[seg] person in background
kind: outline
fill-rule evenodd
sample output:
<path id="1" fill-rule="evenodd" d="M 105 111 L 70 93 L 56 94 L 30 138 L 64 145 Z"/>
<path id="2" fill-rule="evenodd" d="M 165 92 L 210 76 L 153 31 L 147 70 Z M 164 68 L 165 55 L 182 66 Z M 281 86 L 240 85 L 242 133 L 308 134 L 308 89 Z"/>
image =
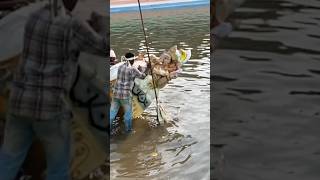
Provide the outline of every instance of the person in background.
<path id="1" fill-rule="evenodd" d="M 116 55 L 114 51 L 114 50 L 111 49 L 110 52 L 110 64 L 111 66 L 116 64 L 117 63 L 116 60 Z"/>
<path id="2" fill-rule="evenodd" d="M 115 118 L 118 113 L 120 107 L 123 107 L 124 111 L 124 115 L 125 129 L 127 133 L 133 132 L 132 131 L 132 89 L 134 85 L 134 81 L 136 77 L 137 78 L 144 79 L 148 73 L 150 69 L 150 65 L 147 66 L 146 71 L 145 73 L 140 72 L 137 68 L 133 66 L 133 64 L 136 58 L 131 52 L 125 54 L 123 60 L 125 60 L 125 63 L 119 67 L 118 71 L 117 80 L 114 87 L 113 91 L 113 95 L 110 110 L 110 120 L 109 124 L 110 128 L 110 134 L 113 128 L 113 122 Z"/>
<path id="3" fill-rule="evenodd" d="M 145 57 L 145 53 L 141 51 L 140 51 L 138 55 L 138 56 L 137 60 L 142 61 L 146 61 Z"/>
<path id="4" fill-rule="evenodd" d="M 63 5 L 60 1 L 56 0 L 51 4 L 50 3 L 31 14 L 26 23 L 24 35 L 24 46 L 21 61 L 17 67 L 11 87 L 4 139 L 0 154 L 0 180 L 11 180 L 15 178 L 19 169 L 23 162 L 34 139 L 36 138 L 40 140 L 44 148 L 46 155 L 46 180 L 70 180 L 71 144 L 71 126 L 72 112 L 65 100 L 65 96 L 68 94 L 71 74 L 77 66 L 76 65 L 80 52 L 84 51 L 104 57 L 107 57 L 107 51 L 109 47 L 107 36 L 103 37 L 99 35 L 85 22 L 79 20 L 71 15 L 71 11 L 75 8 L 78 0 L 63 0 Z M 56 10 L 57 13 L 52 12 L 52 9 Z M 53 8 L 53 4 L 58 6 Z"/>
<path id="5" fill-rule="evenodd" d="M 144 52 L 140 51 L 138 54 L 138 55 L 134 63 L 133 62 L 133 67 L 135 67 L 141 72 L 145 72 L 147 67 L 148 62 L 147 59 L 146 57 L 145 59 L 145 55 Z"/>

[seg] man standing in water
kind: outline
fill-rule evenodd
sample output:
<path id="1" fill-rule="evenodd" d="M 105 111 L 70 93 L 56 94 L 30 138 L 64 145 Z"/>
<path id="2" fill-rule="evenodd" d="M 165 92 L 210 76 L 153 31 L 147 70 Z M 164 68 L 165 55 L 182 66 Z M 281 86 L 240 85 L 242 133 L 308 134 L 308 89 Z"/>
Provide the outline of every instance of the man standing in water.
<path id="1" fill-rule="evenodd" d="M 145 73 L 140 72 L 137 68 L 133 67 L 133 64 L 135 60 L 135 56 L 131 53 L 127 53 L 125 56 L 125 63 L 119 67 L 117 76 L 117 80 L 114 87 L 113 94 L 110 111 L 110 134 L 113 128 L 113 122 L 117 114 L 120 107 L 120 106 L 123 107 L 124 111 L 124 115 L 125 129 L 127 133 L 133 132 L 132 131 L 132 92 L 131 92 L 134 85 L 134 81 L 136 77 L 142 79 L 144 79 L 150 68 L 150 65 L 148 65 Z"/>
<path id="2" fill-rule="evenodd" d="M 0 155 L 0 180 L 10 180 L 14 179 L 18 171 L 26 156 L 34 138 L 37 137 L 42 143 L 45 150 L 47 166 L 46 175 L 48 180 L 70 180 L 70 164 L 71 156 L 70 147 L 71 123 L 72 113 L 64 99 L 69 85 L 69 78 L 75 66 L 80 52 L 84 51 L 101 56 L 106 57 L 109 49 L 106 37 L 101 37 L 87 24 L 71 16 L 71 12 L 77 3 L 77 0 L 63 0 L 64 9 L 61 3 L 56 0 L 53 4 L 57 5 L 54 12 L 52 10 L 53 5 L 49 4 L 33 13 L 31 15 L 26 23 L 24 37 L 24 46 L 22 54 L 22 58 L 17 68 L 12 85 L 9 102 L 9 107 L 5 130 L 4 140 Z M 65 15 L 62 10 L 66 11 Z"/>

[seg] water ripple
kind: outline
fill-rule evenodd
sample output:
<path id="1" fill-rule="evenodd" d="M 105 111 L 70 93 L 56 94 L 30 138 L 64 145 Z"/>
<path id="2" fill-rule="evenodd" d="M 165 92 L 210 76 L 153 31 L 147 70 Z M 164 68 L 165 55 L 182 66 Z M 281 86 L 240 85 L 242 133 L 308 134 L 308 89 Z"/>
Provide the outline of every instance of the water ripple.
<path id="1" fill-rule="evenodd" d="M 215 151 L 214 175 L 218 179 L 273 179 L 277 177 L 284 179 L 316 179 L 320 176 L 316 169 L 318 162 L 314 157 L 319 148 L 315 151 L 314 146 L 317 142 L 318 132 L 319 120 L 320 76 L 319 61 L 320 63 L 319 36 L 320 17 L 319 19 L 320 1 L 316 0 L 305 1 L 297 0 L 248 0 L 228 19 L 234 26 L 234 31 L 219 44 L 219 49 L 215 51 L 214 81 L 214 102 L 213 107 L 216 137 L 212 146 Z"/>

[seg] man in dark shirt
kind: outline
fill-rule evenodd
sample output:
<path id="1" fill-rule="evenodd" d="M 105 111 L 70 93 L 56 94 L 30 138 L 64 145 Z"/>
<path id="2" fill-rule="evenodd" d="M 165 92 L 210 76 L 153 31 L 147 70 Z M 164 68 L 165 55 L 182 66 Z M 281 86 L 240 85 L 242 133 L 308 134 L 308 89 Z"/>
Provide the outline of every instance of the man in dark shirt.
<path id="1" fill-rule="evenodd" d="M 135 58 L 133 53 L 127 53 L 125 56 L 125 63 L 119 67 L 117 76 L 117 80 L 114 87 L 113 92 L 113 96 L 111 104 L 110 113 L 110 132 L 112 129 L 112 124 L 117 114 L 120 107 L 121 105 L 124 109 L 124 117 L 126 132 L 129 132 L 128 133 L 132 131 L 132 89 L 134 85 L 134 81 L 136 77 L 137 78 L 144 79 L 146 76 L 150 68 L 150 66 L 148 66 L 145 73 L 140 72 L 138 69 L 132 66 L 134 62 Z"/>

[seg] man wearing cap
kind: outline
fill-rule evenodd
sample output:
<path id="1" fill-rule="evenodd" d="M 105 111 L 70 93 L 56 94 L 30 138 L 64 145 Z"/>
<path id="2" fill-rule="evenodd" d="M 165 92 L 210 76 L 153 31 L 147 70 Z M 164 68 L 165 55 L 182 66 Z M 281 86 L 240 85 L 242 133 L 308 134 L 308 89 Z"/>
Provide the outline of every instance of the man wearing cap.
<path id="1" fill-rule="evenodd" d="M 114 87 L 113 92 L 113 96 L 111 104 L 110 113 L 110 133 L 112 130 L 113 126 L 113 122 L 117 114 L 120 107 L 120 106 L 123 107 L 124 111 L 124 115 L 125 129 L 127 133 L 133 132 L 132 131 L 132 92 L 131 92 L 134 85 L 134 81 L 136 77 L 137 78 L 144 79 L 148 73 L 150 66 L 148 65 L 145 73 L 140 72 L 137 67 L 133 67 L 134 60 L 137 58 L 131 53 L 127 53 L 124 58 L 126 62 L 118 68 L 117 80 Z"/>
<path id="2" fill-rule="evenodd" d="M 4 139 L 0 154 L 0 180 L 14 180 L 26 156 L 34 138 L 38 138 L 41 142 L 44 148 L 46 157 L 46 180 L 70 180 L 71 147 L 71 110 L 66 102 L 64 97 L 67 95 L 71 74 L 76 67 L 79 54 L 82 51 L 106 57 L 109 46 L 107 41 L 107 37 L 102 37 L 95 32 L 88 24 L 77 19 L 70 14 L 75 7 L 77 0 L 63 0 L 63 7 L 60 0 L 53 0 L 54 4 L 49 4 L 32 13 L 26 22 L 24 34 L 24 44 L 21 61 L 18 65 L 11 87 Z"/>

